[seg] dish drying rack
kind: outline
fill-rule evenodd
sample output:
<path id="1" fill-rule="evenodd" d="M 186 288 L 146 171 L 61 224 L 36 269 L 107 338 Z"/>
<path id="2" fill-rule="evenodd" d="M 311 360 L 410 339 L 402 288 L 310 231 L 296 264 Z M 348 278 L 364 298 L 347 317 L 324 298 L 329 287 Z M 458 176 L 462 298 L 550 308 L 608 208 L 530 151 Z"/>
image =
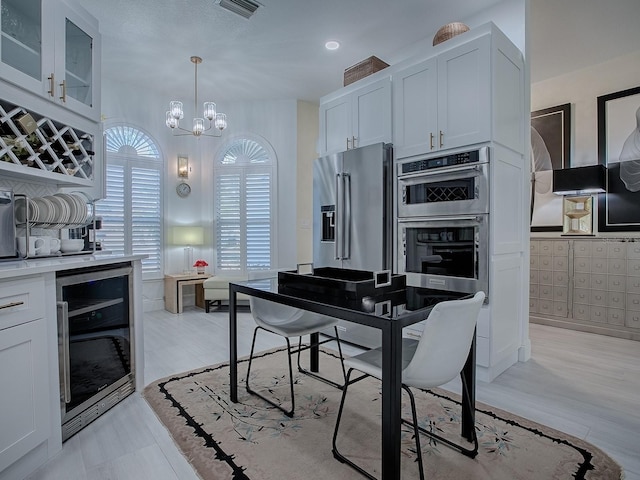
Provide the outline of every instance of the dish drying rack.
<path id="1" fill-rule="evenodd" d="M 74 252 L 61 252 L 51 253 L 47 255 L 29 255 L 29 239 L 32 234 L 32 229 L 37 228 L 47 230 L 58 230 L 57 238 L 61 240 L 61 231 L 65 229 L 77 229 L 81 228 L 86 229 L 91 226 L 95 233 L 96 227 L 95 202 L 91 199 L 81 192 L 74 192 L 87 198 L 87 206 L 90 211 L 90 215 L 88 215 L 86 221 L 80 223 L 60 222 L 50 223 L 52 222 L 43 222 L 29 221 L 30 217 L 30 197 L 25 194 L 14 194 L 14 198 L 20 198 L 24 199 L 25 211 L 25 222 L 16 221 L 16 228 L 23 228 L 25 233 L 25 241 L 26 243 L 25 254 L 19 257 L 23 259 L 36 258 L 46 258 L 95 254 L 96 250 L 96 241 L 92 242 L 93 246 L 91 250 L 82 250 Z M 81 238 L 89 234 L 86 231 Z M 16 241 L 18 236 L 16 232 Z"/>

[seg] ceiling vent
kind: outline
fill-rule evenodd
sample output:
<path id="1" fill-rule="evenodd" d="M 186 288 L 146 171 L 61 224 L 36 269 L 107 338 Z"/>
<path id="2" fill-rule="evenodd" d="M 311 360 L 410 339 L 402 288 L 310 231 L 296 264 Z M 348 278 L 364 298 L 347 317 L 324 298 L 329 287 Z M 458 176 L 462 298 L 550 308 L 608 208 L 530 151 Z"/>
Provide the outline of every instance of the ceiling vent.
<path id="1" fill-rule="evenodd" d="M 251 17 L 256 11 L 260 5 L 250 0 L 220 0 L 220 6 L 247 19 Z"/>

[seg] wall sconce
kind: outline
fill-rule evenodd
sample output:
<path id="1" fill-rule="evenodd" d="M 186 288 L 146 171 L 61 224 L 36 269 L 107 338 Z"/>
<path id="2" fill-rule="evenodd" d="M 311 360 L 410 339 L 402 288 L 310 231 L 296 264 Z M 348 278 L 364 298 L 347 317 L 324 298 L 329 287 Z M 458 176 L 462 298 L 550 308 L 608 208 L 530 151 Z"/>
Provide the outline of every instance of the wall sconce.
<path id="1" fill-rule="evenodd" d="M 178 176 L 180 178 L 188 178 L 189 170 L 188 160 L 188 156 L 184 155 L 179 155 L 178 158 L 177 166 Z"/>

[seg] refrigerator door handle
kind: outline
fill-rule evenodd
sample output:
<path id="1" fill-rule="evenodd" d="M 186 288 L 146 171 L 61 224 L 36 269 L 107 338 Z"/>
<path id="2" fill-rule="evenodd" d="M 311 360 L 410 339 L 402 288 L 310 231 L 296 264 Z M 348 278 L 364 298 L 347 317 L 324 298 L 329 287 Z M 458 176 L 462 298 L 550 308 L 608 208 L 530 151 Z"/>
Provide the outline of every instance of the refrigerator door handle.
<path id="1" fill-rule="evenodd" d="M 348 259 L 351 257 L 350 252 L 351 241 L 350 240 L 351 236 L 350 233 L 352 221 L 351 187 L 351 179 L 350 174 L 344 172 L 343 176 L 344 212 L 344 221 L 342 225 L 343 229 L 343 243 L 342 247 L 343 259 Z"/>
<path id="2" fill-rule="evenodd" d="M 336 176 L 336 207 L 334 215 L 335 217 L 335 228 L 334 251 L 335 260 L 340 260 L 342 252 L 340 247 L 342 246 L 342 229 L 341 227 L 343 219 L 342 210 L 342 174 L 339 172 Z"/>
<path id="3" fill-rule="evenodd" d="M 70 373 L 69 328 L 68 302 L 64 301 L 56 301 L 57 309 L 58 330 L 59 358 L 59 367 L 62 374 L 61 383 L 61 399 L 68 404 L 71 400 Z"/>

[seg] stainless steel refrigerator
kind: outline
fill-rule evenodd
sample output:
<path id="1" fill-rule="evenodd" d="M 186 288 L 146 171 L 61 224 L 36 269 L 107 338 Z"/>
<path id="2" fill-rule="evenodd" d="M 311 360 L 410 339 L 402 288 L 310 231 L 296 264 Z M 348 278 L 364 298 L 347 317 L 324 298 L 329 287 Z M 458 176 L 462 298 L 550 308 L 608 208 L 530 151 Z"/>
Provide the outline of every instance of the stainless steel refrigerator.
<path id="1" fill-rule="evenodd" d="M 392 149 L 390 144 L 379 143 L 319 158 L 314 161 L 313 194 L 313 267 L 332 267 L 373 271 L 392 270 L 393 215 L 392 210 Z M 340 335 L 344 340 L 370 347 L 379 345 L 380 333 L 371 328 L 345 322 L 340 325 Z"/>

